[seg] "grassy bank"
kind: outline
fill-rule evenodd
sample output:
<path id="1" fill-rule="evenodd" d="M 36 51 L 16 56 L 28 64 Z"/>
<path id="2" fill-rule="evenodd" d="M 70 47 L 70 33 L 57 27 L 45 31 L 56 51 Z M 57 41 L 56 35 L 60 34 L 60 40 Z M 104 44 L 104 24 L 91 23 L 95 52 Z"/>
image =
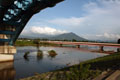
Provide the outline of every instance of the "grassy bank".
<path id="1" fill-rule="evenodd" d="M 43 46 L 57 46 L 59 45 L 55 44 L 44 42 L 39 42 L 39 44 L 35 44 L 37 43 L 33 40 L 27 41 L 29 40 L 23 40 L 21 41 L 17 40 L 15 44 L 15 46 L 38 46 L 36 45 Z"/>
<path id="2" fill-rule="evenodd" d="M 36 74 L 35 76 L 24 79 L 20 79 L 23 80 L 91 80 L 102 73 L 104 71 L 110 70 L 109 71 L 115 70 L 120 68 L 120 53 L 116 53 L 114 54 L 113 54 L 106 56 L 90 60 L 83 62 L 79 64 L 75 65 L 65 68 L 51 72 L 49 72 L 42 74 Z"/>
<path id="3" fill-rule="evenodd" d="M 16 41 L 15 45 L 18 46 L 35 46 L 36 44 L 35 45 L 33 41 L 22 40 L 24 41 Z"/>
<path id="4" fill-rule="evenodd" d="M 103 71 L 109 69 L 107 68 L 114 70 L 114 69 L 118 69 L 120 64 L 119 59 L 120 61 L 120 52 L 118 53 L 116 53 L 102 57 L 101 57 L 94 59 L 86 61 L 76 65 L 62 69 L 60 70 L 65 70 L 66 69 L 67 70 L 72 67 L 77 66 L 79 67 L 80 65 L 81 64 L 85 66 L 86 65 L 91 65 L 90 69 L 95 70 L 97 69 Z"/>

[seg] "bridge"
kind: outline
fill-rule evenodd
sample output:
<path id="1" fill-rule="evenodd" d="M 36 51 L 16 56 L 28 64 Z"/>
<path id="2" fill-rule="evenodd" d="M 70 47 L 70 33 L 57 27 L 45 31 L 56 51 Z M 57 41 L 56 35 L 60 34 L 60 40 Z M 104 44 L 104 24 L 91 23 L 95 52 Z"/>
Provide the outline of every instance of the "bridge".
<path id="1" fill-rule="evenodd" d="M 16 53 L 16 47 L 15 49 L 14 44 L 16 40 L 24 28 L 27 23 L 34 14 L 38 13 L 42 10 L 48 7 L 52 7 L 56 5 L 58 3 L 62 1 L 65 1 L 63 0 L 0 0 L 0 61 L 14 60 L 13 59 L 13 55 L 12 57 L 11 53 Z"/>
<path id="2" fill-rule="evenodd" d="M 86 42 L 72 42 L 58 41 L 44 41 L 48 43 L 57 44 L 61 46 L 64 45 L 73 45 L 77 47 L 78 48 L 80 48 L 81 45 L 94 46 L 99 46 L 100 51 L 104 51 L 104 47 L 115 47 L 119 49 L 120 48 L 120 44 L 106 43 L 100 43 Z"/>

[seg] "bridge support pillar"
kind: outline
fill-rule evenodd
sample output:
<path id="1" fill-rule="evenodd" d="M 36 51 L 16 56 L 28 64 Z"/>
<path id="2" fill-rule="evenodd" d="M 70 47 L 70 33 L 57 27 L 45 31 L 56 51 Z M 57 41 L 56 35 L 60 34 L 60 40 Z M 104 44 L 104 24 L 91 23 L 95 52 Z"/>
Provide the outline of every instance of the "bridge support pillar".
<path id="1" fill-rule="evenodd" d="M 117 52 L 120 52 L 120 48 L 119 49 L 118 47 Z"/>
<path id="2" fill-rule="evenodd" d="M 13 61 L 14 59 L 14 53 L 16 53 L 16 48 L 14 46 L 10 46 L 9 44 L 12 34 L 11 36 L 11 32 L 14 32 L 15 30 L 15 28 L 10 26 L 9 27 L 5 26 L 0 26 L 0 62 L 2 62 Z"/>
<path id="3" fill-rule="evenodd" d="M 13 61 L 14 59 L 14 55 L 16 52 L 16 48 L 13 46 L 0 46 L 0 62 L 2 62 Z"/>
<path id="4" fill-rule="evenodd" d="M 80 45 L 76 45 L 77 48 L 80 48 Z"/>
<path id="5" fill-rule="evenodd" d="M 64 45 L 60 44 L 60 48 L 61 47 Z"/>
<path id="6" fill-rule="evenodd" d="M 14 68 L 14 62 L 2 62 L 4 63 L 0 63 L 0 80 L 14 80 L 14 79 L 16 72 Z"/>
<path id="7" fill-rule="evenodd" d="M 100 46 L 100 51 L 104 51 L 104 46 Z"/>

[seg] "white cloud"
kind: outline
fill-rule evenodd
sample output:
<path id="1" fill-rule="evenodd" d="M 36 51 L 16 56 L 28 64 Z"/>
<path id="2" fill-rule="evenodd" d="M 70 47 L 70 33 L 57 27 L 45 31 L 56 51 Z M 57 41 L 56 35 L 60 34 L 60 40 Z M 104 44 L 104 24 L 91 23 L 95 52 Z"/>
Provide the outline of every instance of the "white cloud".
<path id="1" fill-rule="evenodd" d="M 113 38 L 115 39 L 120 38 L 120 21 L 119 23 L 120 19 L 120 1 L 116 0 L 112 1 L 114 0 L 99 0 L 99 4 L 95 2 L 90 2 L 84 5 L 83 8 L 86 13 L 85 14 L 83 17 L 77 17 L 63 18 L 59 18 L 47 21 L 49 22 L 49 23 L 57 25 L 64 26 L 66 30 L 70 28 L 71 28 L 71 32 L 73 30 L 75 32 L 80 35 L 83 34 L 88 34 L 92 35 L 96 34 L 95 35 L 108 38 L 113 39 Z M 105 34 L 103 35 L 97 35 L 98 34 Z M 74 11 L 73 12 L 74 14 Z"/>
<path id="2" fill-rule="evenodd" d="M 79 26 L 81 22 L 82 23 L 84 20 L 84 18 L 80 18 L 72 17 L 70 18 L 61 18 L 48 21 L 49 23 L 61 25 L 66 26 L 75 26 L 73 27 L 78 26 Z"/>
<path id="3" fill-rule="evenodd" d="M 116 40 L 120 39 L 120 34 L 116 34 L 106 33 L 102 33 L 104 34 L 99 34 L 89 35 L 91 34 L 81 35 L 83 36 L 87 39 L 94 40 L 92 39 L 97 40 L 103 40 L 101 41 L 108 40 L 113 40 L 118 41 Z"/>
<path id="4" fill-rule="evenodd" d="M 104 35 L 103 36 L 110 39 L 119 39 L 120 37 L 120 35 L 118 34 L 114 34 L 104 33 Z"/>
<path id="5" fill-rule="evenodd" d="M 39 36 L 39 34 L 52 35 L 56 35 L 66 33 L 68 32 L 64 30 L 57 30 L 57 29 L 46 26 L 41 26 L 43 27 L 38 26 L 34 26 L 32 27 L 28 30 L 24 30 L 22 33 L 22 34 L 27 35 L 34 34 L 38 34 Z"/>

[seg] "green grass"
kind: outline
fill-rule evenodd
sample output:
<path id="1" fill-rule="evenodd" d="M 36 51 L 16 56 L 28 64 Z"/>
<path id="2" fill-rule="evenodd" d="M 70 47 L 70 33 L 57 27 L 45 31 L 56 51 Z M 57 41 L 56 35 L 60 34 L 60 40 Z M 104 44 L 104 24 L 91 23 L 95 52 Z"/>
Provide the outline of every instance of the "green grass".
<path id="1" fill-rule="evenodd" d="M 35 45 L 33 41 L 22 40 L 24 41 L 16 41 L 15 45 L 18 46 L 35 46 L 36 44 Z"/>
<path id="2" fill-rule="evenodd" d="M 117 65 L 120 65 L 120 52 L 118 53 L 116 53 L 106 56 L 94 59 L 84 62 L 83 63 L 84 65 L 89 64 L 90 64 L 92 69 L 94 69 L 107 70 L 108 68 L 111 69 L 117 69 Z"/>
<path id="3" fill-rule="evenodd" d="M 69 69 L 71 70 L 67 71 L 66 70 L 62 71 L 59 71 L 49 72 L 42 74 L 38 74 L 34 76 L 24 79 L 22 80 L 92 80 L 94 76 L 95 77 L 98 76 L 100 73 L 100 71 L 94 71 L 90 70 L 90 65 L 85 65 L 87 66 L 80 65 L 79 69 L 78 67 L 73 67 Z"/>
<path id="4" fill-rule="evenodd" d="M 51 43 L 43 42 L 39 42 L 39 44 L 36 44 L 34 40 L 29 41 L 25 40 L 19 41 L 17 40 L 15 44 L 17 46 L 38 46 L 36 45 L 43 46 L 59 46 L 59 45 Z"/>
<path id="5" fill-rule="evenodd" d="M 118 67 L 120 64 L 120 52 L 118 53 L 116 53 L 102 57 L 101 57 L 94 59 L 86 61 L 76 65 L 74 65 L 60 70 L 62 70 L 66 69 L 67 70 L 72 67 L 77 66 L 79 67 L 80 65 L 81 64 L 85 65 L 83 66 L 87 65 L 91 65 L 90 69 L 95 70 L 99 70 L 103 71 L 109 69 L 117 69 L 117 65 Z"/>

